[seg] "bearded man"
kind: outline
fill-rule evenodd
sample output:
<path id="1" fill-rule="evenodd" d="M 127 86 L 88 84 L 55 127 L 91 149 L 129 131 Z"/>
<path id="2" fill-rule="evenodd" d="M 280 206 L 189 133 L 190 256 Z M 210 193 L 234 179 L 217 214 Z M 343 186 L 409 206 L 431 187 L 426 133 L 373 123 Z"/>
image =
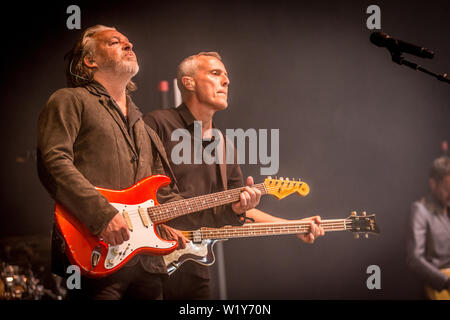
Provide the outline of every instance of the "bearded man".
<path id="1" fill-rule="evenodd" d="M 133 46 L 128 39 L 114 28 L 97 25 L 87 29 L 66 57 L 67 61 L 66 73 L 69 88 L 59 89 L 50 97 L 39 118 L 38 129 L 38 170 L 41 181 L 52 197 L 66 208 L 95 235 L 99 236 L 109 245 L 119 245 L 130 238 L 129 230 L 123 217 L 113 205 L 97 191 L 95 187 L 121 190 L 129 187 L 146 177 L 158 173 L 163 173 L 161 155 L 157 150 L 163 149 L 160 140 L 149 135 L 139 111 L 128 94 L 137 88 L 132 80 L 139 68 Z M 82 277 L 81 289 L 68 290 L 69 298 L 107 299 L 135 298 L 140 299 L 160 299 L 162 295 L 162 281 L 168 275 L 161 256 L 134 256 L 123 268 L 111 275 L 100 279 Z M 69 263 L 64 253 L 64 241 L 58 230 L 54 228 L 52 246 L 52 268 L 54 273 L 64 276 Z"/>

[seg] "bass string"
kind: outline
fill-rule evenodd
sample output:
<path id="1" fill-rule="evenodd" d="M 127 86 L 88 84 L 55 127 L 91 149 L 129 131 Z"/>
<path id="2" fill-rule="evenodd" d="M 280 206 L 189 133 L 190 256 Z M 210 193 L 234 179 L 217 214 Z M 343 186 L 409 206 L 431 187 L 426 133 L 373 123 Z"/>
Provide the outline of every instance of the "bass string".
<path id="1" fill-rule="evenodd" d="M 310 228 L 309 222 L 296 225 L 279 225 L 253 226 L 250 223 L 248 226 L 236 227 L 232 229 L 210 228 L 206 228 L 195 231 L 184 231 L 183 233 L 185 237 L 191 240 L 196 237 L 196 233 L 200 233 L 202 239 L 224 238 L 231 237 L 241 237 L 262 235 L 260 236 L 275 234 L 285 234 L 308 233 Z M 340 222 L 332 222 L 332 223 L 324 221 L 320 225 L 326 231 L 341 231 L 351 229 L 352 222 L 344 219 Z"/>

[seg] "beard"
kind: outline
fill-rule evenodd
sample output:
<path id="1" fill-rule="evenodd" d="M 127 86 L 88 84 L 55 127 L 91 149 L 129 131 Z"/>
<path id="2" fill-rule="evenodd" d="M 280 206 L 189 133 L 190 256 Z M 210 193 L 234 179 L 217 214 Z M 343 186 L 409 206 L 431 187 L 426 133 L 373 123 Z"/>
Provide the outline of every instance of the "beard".
<path id="1" fill-rule="evenodd" d="M 133 60 L 124 60 L 121 58 L 115 58 L 110 56 L 106 56 L 104 60 L 100 67 L 105 70 L 108 70 L 115 73 L 120 74 L 130 74 L 132 78 L 134 76 L 137 74 L 139 70 L 139 66 L 136 58 Z"/>
<path id="2" fill-rule="evenodd" d="M 134 61 L 119 61 L 115 64 L 114 69 L 115 72 L 120 73 L 127 73 L 132 75 L 130 76 L 134 76 L 138 73 L 139 69 L 139 66 L 136 60 Z"/>

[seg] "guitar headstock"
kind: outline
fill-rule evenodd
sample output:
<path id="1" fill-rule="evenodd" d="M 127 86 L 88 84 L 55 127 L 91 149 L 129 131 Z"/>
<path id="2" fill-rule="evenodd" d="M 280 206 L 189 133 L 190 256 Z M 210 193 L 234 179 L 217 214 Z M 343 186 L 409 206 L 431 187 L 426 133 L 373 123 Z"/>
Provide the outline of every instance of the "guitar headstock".
<path id="1" fill-rule="evenodd" d="M 285 178 L 277 178 L 273 179 L 269 177 L 264 180 L 264 184 L 266 188 L 268 194 L 274 195 L 277 199 L 281 199 L 293 193 L 297 193 L 301 196 L 305 196 L 308 195 L 310 190 L 308 185 L 304 182 L 299 180 L 298 181 L 294 180 L 289 180 L 289 178 L 283 179 Z"/>
<path id="2" fill-rule="evenodd" d="M 361 215 L 357 215 L 357 214 L 354 210 L 346 220 L 346 225 L 347 229 L 354 233 L 355 239 L 358 239 L 360 236 L 360 234 L 364 234 L 367 239 L 369 234 L 379 234 L 380 230 L 375 221 L 375 214 L 367 215 L 364 210 Z"/>

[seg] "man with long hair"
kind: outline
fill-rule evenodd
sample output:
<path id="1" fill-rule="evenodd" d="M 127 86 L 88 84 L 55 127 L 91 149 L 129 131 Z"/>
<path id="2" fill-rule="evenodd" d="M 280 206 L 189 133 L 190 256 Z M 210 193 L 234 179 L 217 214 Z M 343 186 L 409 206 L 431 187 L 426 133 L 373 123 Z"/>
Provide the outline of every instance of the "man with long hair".
<path id="1" fill-rule="evenodd" d="M 69 88 L 59 89 L 50 97 L 39 118 L 38 129 L 38 170 L 41 181 L 54 199 L 66 208 L 95 235 L 101 238 L 110 246 L 119 245 L 131 237 L 124 217 L 94 188 L 124 189 L 155 173 L 163 173 L 162 157 L 155 147 L 162 149 L 161 142 L 153 135 L 149 135 L 139 111 L 128 94 L 137 88 L 131 79 L 137 74 L 139 67 L 131 42 L 115 28 L 98 25 L 86 29 L 66 58 L 66 74 Z M 82 277 L 81 289 L 69 290 L 69 298 L 108 299 L 135 298 L 140 299 L 161 299 L 162 280 L 166 275 L 166 269 L 161 257 L 145 255 L 135 257 L 116 273 L 101 279 Z M 69 262 L 64 253 L 65 242 L 58 230 L 54 227 L 52 247 L 52 268 L 55 273 L 64 276 Z"/>

